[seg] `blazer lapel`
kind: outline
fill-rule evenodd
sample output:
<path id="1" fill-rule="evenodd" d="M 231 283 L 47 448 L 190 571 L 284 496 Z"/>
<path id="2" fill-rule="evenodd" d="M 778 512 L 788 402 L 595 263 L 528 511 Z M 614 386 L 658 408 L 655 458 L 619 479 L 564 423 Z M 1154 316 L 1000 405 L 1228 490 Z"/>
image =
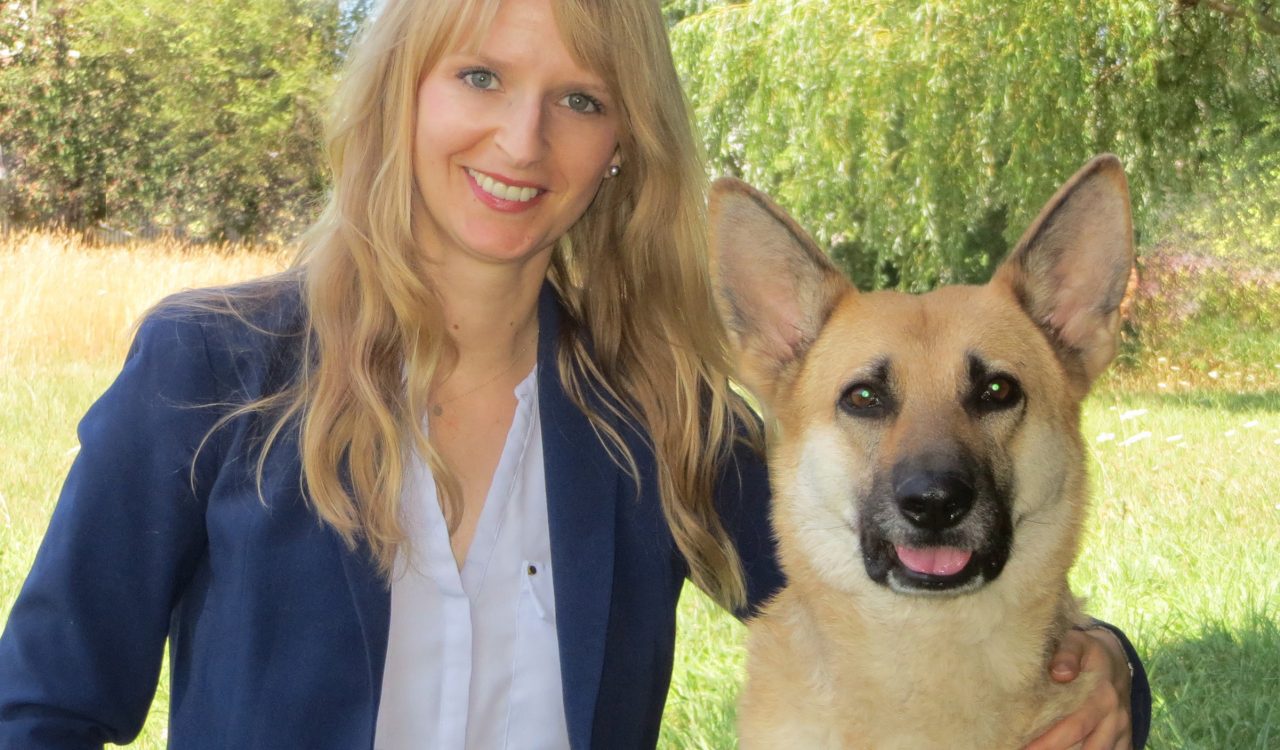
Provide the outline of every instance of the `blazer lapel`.
<path id="1" fill-rule="evenodd" d="M 332 529 L 324 527 L 323 532 L 330 546 L 317 554 L 335 556 L 340 560 L 345 581 L 360 629 L 365 652 L 370 690 L 368 712 L 370 747 L 373 739 L 377 710 L 381 695 L 390 624 L 390 586 L 379 574 L 368 545 L 361 543 L 352 551 Z M 271 451 L 267 460 L 283 462 L 267 474 L 296 482 L 301 476 L 300 447 L 297 443 L 296 429 L 284 432 L 281 445 Z M 281 349 L 271 361 L 270 366 L 282 382 L 275 384 L 277 388 L 294 379 L 301 368 L 299 356 L 303 346 L 289 338 L 289 345 Z M 279 313 L 281 321 L 272 323 L 272 330 L 302 332 L 303 303 L 298 288 L 287 297 Z M 292 486 L 280 496 L 301 498 L 303 493 L 300 487 Z M 342 481 L 349 492 L 351 487 L 347 473 L 343 470 Z M 334 581 L 334 596 L 341 597 L 341 590 Z M 328 563 L 326 559 L 317 569 Z"/>
<path id="2" fill-rule="evenodd" d="M 361 544 L 353 551 L 348 549 L 340 538 L 331 532 L 327 532 L 336 548 L 354 604 L 366 651 L 371 691 L 369 711 L 371 739 L 374 731 L 374 721 L 380 700 L 389 637 L 390 615 L 390 587 L 379 575 L 367 546 Z"/>
<path id="3" fill-rule="evenodd" d="M 620 472 L 588 419 L 564 391 L 556 365 L 561 315 L 560 303 L 548 283 L 543 288 L 539 304 L 538 390 L 552 556 L 557 630 L 567 726 L 572 748 L 589 749 L 603 667 L 605 642 L 611 598 L 614 561 L 615 507 Z"/>

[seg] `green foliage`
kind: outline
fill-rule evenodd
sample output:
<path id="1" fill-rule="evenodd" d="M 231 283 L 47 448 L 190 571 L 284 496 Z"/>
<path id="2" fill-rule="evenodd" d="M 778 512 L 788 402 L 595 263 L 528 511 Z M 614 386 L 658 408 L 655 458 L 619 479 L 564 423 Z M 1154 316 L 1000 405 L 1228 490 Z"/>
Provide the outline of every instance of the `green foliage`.
<path id="1" fill-rule="evenodd" d="M 670 24 L 675 24 L 687 17 L 705 12 L 711 8 L 731 4 L 734 0 L 664 0 L 661 4 L 664 15 Z"/>
<path id="2" fill-rule="evenodd" d="M 1258 23 L 1197 7 L 1133 0 L 1061 3 L 1044 0 L 997 4 L 975 0 L 921 3 L 916 0 L 757 0 L 686 15 L 673 28 L 673 43 L 714 170 L 739 176 L 775 195 L 843 263 L 860 286 L 923 289 L 945 282 L 983 280 L 1058 185 L 1095 152 L 1112 151 L 1122 156 L 1130 173 L 1141 228 L 1170 195 L 1213 192 L 1206 180 L 1228 173 L 1249 175 L 1274 189 L 1280 176 L 1253 168 L 1246 154 L 1274 153 L 1280 142 L 1280 44 Z"/>
<path id="3" fill-rule="evenodd" d="M 0 208 L 21 222 L 84 228 L 107 220 L 210 238 L 264 237 L 268 232 L 290 232 L 305 219 L 326 181 L 320 153 L 319 113 L 347 35 L 337 4 L 328 0 L 211 0 L 195 3 L 172 0 L 80 0 L 47 4 L 33 14 L 28 3 L 7 3 L 0 35 L 0 143 L 9 175 Z"/>

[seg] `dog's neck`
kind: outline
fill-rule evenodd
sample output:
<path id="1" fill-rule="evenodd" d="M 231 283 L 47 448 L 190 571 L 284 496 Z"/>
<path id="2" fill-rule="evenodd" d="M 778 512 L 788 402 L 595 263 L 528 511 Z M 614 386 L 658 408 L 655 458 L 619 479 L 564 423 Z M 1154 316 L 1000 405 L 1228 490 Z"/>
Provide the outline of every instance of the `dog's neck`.
<path id="1" fill-rule="evenodd" d="M 937 666 L 946 664 L 957 680 L 989 685 L 994 699 L 999 694 L 1017 696 L 1048 680 L 1047 661 L 1064 631 L 1080 620 L 1078 605 L 1070 592 L 1064 575 L 1058 587 L 1045 587 L 1037 597 L 1008 595 L 998 579 L 977 595 L 910 597 L 884 590 L 882 595 L 856 595 L 826 587 L 809 574 L 790 578 L 794 581 L 807 581 L 814 590 L 796 591 L 797 605 L 807 612 L 833 679 L 843 673 L 863 684 L 882 679 L 892 690 L 910 686 L 910 692 L 952 691 L 948 684 L 939 684 Z M 852 673 L 837 666 L 844 659 L 863 666 Z M 868 675 L 864 665 L 878 663 L 884 667 Z M 913 664 L 921 674 L 910 674 Z M 909 652 L 911 659 L 897 658 Z"/>

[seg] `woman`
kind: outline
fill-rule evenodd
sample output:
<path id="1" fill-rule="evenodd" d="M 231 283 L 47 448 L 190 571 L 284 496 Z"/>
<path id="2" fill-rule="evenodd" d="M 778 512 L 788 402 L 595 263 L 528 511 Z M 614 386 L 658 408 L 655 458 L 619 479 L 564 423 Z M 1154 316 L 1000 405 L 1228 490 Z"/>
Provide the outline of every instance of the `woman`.
<path id="1" fill-rule="evenodd" d="M 710 300 L 702 241 L 703 180 L 657 2 L 389 0 L 352 59 L 331 130 L 334 192 L 292 272 L 237 288 L 178 296 L 144 320 L 121 376 L 80 425 L 82 448 L 0 645 L 0 747 L 84 747 L 132 739 L 147 713 L 167 635 L 172 668 L 169 735 L 173 747 L 653 747 L 671 670 L 676 599 L 686 576 L 742 614 L 780 585 L 765 514 L 766 486 L 751 416 L 729 390 L 723 333 Z M 1073 719 L 1108 740 L 1123 739 L 1129 711 L 1102 706 Z M 1054 657 L 1107 671 L 1109 650 L 1081 634 Z M 1103 705 L 1128 689 L 1128 674 L 1109 674 L 1099 700 Z"/>

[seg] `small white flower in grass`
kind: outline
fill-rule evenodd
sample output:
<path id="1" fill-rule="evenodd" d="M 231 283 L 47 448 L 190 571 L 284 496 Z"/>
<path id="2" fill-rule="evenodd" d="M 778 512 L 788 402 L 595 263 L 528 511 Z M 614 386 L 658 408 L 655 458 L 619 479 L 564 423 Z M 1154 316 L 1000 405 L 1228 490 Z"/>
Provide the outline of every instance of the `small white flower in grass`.
<path id="1" fill-rule="evenodd" d="M 75 60 L 81 58 L 81 54 L 78 50 L 69 50 L 67 54 L 70 59 Z"/>
<path id="2" fill-rule="evenodd" d="M 1163 382 L 1161 382 L 1157 384 L 1157 385 L 1159 389 L 1166 389 L 1168 388 L 1168 384 Z"/>
<path id="3" fill-rule="evenodd" d="M 1215 370 L 1210 370 L 1207 376 L 1213 379 L 1217 380 L 1220 376 L 1220 373 Z"/>
<path id="4" fill-rule="evenodd" d="M 1116 437 L 1114 433 L 1107 432 L 1103 432 L 1098 435 L 1095 442 L 1102 443 L 1112 441 Z"/>
<path id="5" fill-rule="evenodd" d="M 1127 421 L 1144 415 L 1149 411 L 1144 408 L 1142 409 L 1135 409 L 1127 411 L 1120 415 L 1120 421 Z"/>
<path id="6" fill-rule="evenodd" d="M 1224 436 L 1229 437 L 1234 437 L 1237 433 L 1238 432 L 1234 429 L 1230 429 L 1230 430 L 1225 431 Z"/>
<path id="7" fill-rule="evenodd" d="M 1260 423 L 1259 420 L 1251 420 L 1243 425 L 1244 428 L 1249 429 L 1257 427 Z"/>
<path id="8" fill-rule="evenodd" d="M 1186 387 L 1190 386 L 1190 382 L 1189 381 L 1181 380 L 1183 381 L 1178 381 L 1179 385 L 1182 386 Z"/>
<path id="9" fill-rule="evenodd" d="M 1152 433 L 1149 431 L 1143 431 L 1126 439 L 1118 444 L 1119 447 L 1123 447 L 1131 445 L 1151 437 Z"/>
<path id="10" fill-rule="evenodd" d="M 1162 356 L 1157 358 L 1157 362 L 1160 364 L 1166 364 L 1167 362 L 1168 361 L 1166 357 Z"/>
<path id="11" fill-rule="evenodd" d="M 1183 440 L 1183 435 L 1179 434 L 1175 434 L 1166 438 L 1166 442 L 1172 443 L 1179 442 Z"/>
<path id="12" fill-rule="evenodd" d="M 1179 371 L 1181 370 L 1180 366 L 1174 365 L 1169 368 L 1173 371 Z M 1277 365 L 1277 367 L 1280 367 L 1280 365 Z"/>

